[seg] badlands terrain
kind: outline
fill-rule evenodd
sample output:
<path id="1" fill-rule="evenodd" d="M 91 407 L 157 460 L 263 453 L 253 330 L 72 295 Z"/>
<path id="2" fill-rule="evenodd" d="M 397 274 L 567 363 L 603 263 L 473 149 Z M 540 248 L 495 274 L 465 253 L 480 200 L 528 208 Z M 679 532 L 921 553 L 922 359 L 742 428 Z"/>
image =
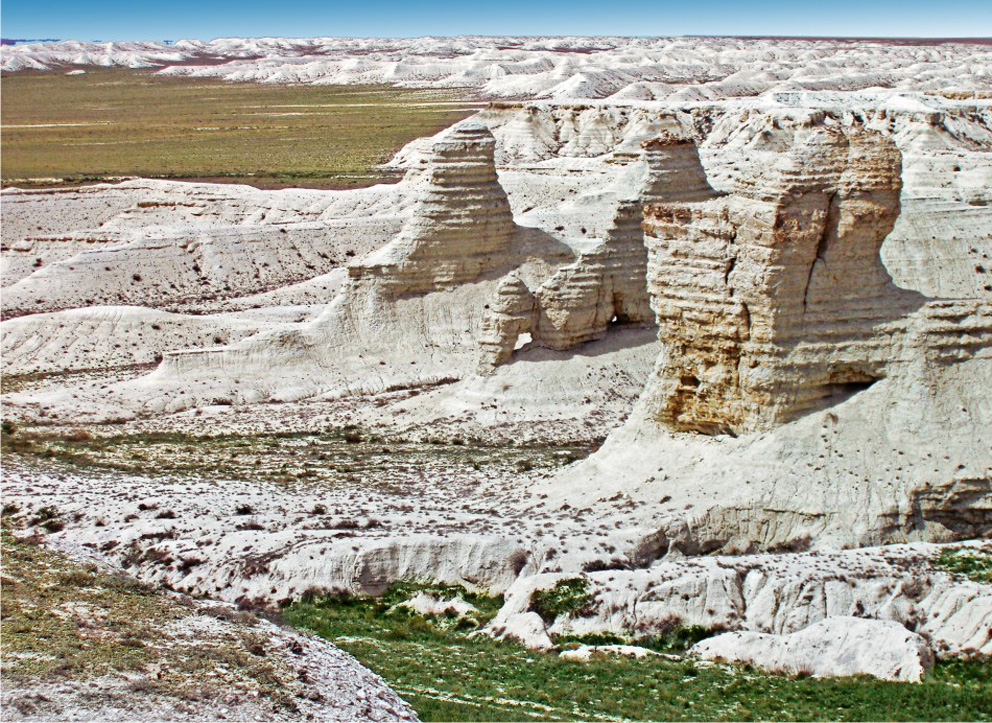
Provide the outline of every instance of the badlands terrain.
<path id="1" fill-rule="evenodd" d="M 319 639 L 234 614 L 260 610 L 331 639 L 382 675 L 425 718 L 991 718 L 992 544 L 992 52 L 988 44 L 735 39 L 431 38 L 414 40 L 270 39 L 97 44 L 70 42 L 3 47 L 4 72 L 64 73 L 106 66 L 153 69 L 157 75 L 235 82 L 457 89 L 453 97 L 490 102 L 442 131 L 406 144 L 384 167 L 402 180 L 353 190 L 281 189 L 135 178 L 112 184 L 2 191 L 4 524 L 19 560 L 62 554 L 52 565 L 90 565 L 81 575 L 119 575 L 169 594 L 169 645 L 180 646 L 192 633 L 304 650 L 298 666 L 318 655 L 342 661 L 342 680 L 373 702 L 356 713 L 324 678 L 292 693 L 295 708 L 253 708 L 248 694 L 229 704 L 232 717 L 293 715 L 388 718 L 411 714 L 376 677 Z M 24 672 L 42 653 L 23 642 L 6 674 L 4 712 L 23 716 L 128 717 L 118 698 L 81 693 L 79 664 L 66 683 L 35 682 Z M 461 654 L 516 673 L 464 681 L 445 667 Z M 158 663 L 142 659 L 131 669 L 112 668 L 104 690 L 135 686 Z M 4 606 L 31 574 L 5 568 Z M 220 710 L 216 692 L 193 699 L 188 716 Z M 84 629 L 101 616 L 58 602 Z M 17 599 L 28 620 L 57 604 Z M 543 688 L 514 677 L 527 667 L 542 671 Z M 155 693 L 190 699 L 182 680 Z"/>

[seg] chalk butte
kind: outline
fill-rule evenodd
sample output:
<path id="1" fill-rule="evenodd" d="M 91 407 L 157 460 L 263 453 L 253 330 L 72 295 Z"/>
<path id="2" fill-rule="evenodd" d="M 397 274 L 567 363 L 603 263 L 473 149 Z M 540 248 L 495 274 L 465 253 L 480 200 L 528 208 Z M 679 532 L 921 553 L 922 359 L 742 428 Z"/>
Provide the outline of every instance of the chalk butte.
<path id="1" fill-rule="evenodd" d="M 742 434 L 775 426 L 812 409 L 826 406 L 884 376 L 885 366 L 900 361 L 900 319 L 923 304 L 922 296 L 896 288 L 877 255 L 885 237 L 891 230 L 899 213 L 900 157 L 894 143 L 859 127 L 845 129 L 827 124 L 823 116 L 814 115 L 779 133 L 773 141 L 790 149 L 785 153 L 759 153 L 768 156 L 764 174 L 742 183 L 738 193 L 721 199 L 653 204 L 646 209 L 645 238 L 649 251 L 649 285 L 666 353 L 659 367 L 660 421 L 674 430 Z"/>

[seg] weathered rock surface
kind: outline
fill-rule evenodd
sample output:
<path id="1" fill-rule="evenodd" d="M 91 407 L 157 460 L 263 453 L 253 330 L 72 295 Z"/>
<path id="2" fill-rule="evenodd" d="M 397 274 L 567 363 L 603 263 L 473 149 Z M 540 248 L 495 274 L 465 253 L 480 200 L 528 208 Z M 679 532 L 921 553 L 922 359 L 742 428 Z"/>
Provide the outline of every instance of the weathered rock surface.
<path id="1" fill-rule="evenodd" d="M 796 79 L 791 55 L 784 82 L 723 69 L 703 83 L 559 72 L 551 95 L 597 94 L 600 79 L 631 100 L 503 103 L 399 154 L 393 164 L 410 170 L 401 184 L 350 192 L 266 191 L 148 182 L 60 192 L 4 192 L 4 310 L 23 317 L 4 322 L 4 365 L 18 371 L 91 369 L 100 358 L 121 367 L 165 354 L 156 372 L 127 382 L 57 380 L 5 398 L 5 413 L 55 435 L 90 421 L 115 422 L 97 434 L 192 430 L 199 434 L 320 431 L 347 423 L 412 435 L 541 445 L 551 438 L 605 443 L 591 457 L 553 473 L 521 466 L 488 476 L 471 466 L 379 472 L 358 461 L 356 479 L 308 486 L 305 473 L 323 460 L 324 440 L 293 440 L 285 475 L 293 484 L 171 477 L 146 479 L 10 472 L 6 491 L 27 511 L 43 500 L 62 509 L 66 527 L 54 537 L 95 546 L 146 580 L 234 602 L 292 600 L 311 587 L 376 594 L 398 579 L 429 579 L 507 593 L 493 630 L 549 647 L 556 636 L 609 632 L 632 640 L 682 624 L 787 636 L 836 616 L 892 621 L 918 634 L 942 657 L 992 653 L 990 588 L 934 569 L 939 543 L 992 534 L 992 333 L 992 205 L 992 102 L 977 96 L 947 97 L 946 67 L 961 51 L 949 48 L 922 91 L 897 71 Z M 578 575 L 589 582 L 591 605 L 546 625 L 529 607 L 532 591 Z M 504 89 L 549 81 L 506 73 Z M 233 514 L 234 495 L 255 510 L 248 522 Z M 979 86 L 985 76 L 971 64 L 962 85 Z M 869 84 L 917 88 L 856 92 Z M 145 499 L 176 515 L 158 518 Z M 190 569 L 180 562 L 195 554 L 204 560 Z"/>
<path id="2" fill-rule="evenodd" d="M 536 612 L 521 612 L 507 616 L 500 624 L 492 626 L 491 633 L 496 639 L 511 640 L 517 642 L 530 649 L 541 650 L 548 650 L 555 647 L 547 632 L 544 622 Z"/>
<path id="3" fill-rule="evenodd" d="M 560 499 L 606 499 L 620 493 L 640 502 L 659 495 L 671 505 L 656 523 L 682 552 L 732 551 L 836 544 L 842 538 L 859 544 L 988 535 L 992 528 L 992 449 L 986 431 L 992 410 L 981 392 L 992 378 L 992 305 L 980 300 L 932 300 L 894 285 L 877 255 L 899 212 L 900 167 L 897 146 L 853 118 L 843 122 L 822 113 L 788 113 L 769 120 L 765 134 L 745 148 L 742 164 L 752 171 L 731 195 L 706 200 L 648 205 L 645 226 L 649 254 L 648 286 L 657 315 L 662 349 L 653 375 L 630 419 L 591 460 L 560 476 Z"/>
<path id="4" fill-rule="evenodd" d="M 442 599 L 424 592 L 420 592 L 408 600 L 398 604 L 397 607 L 403 607 L 424 616 L 432 616 L 453 615 L 459 618 L 465 617 L 477 612 L 477 608 L 460 597 L 455 597 L 447 599 Z"/>
<path id="5" fill-rule="evenodd" d="M 450 289 L 471 282 L 512 263 L 517 250 L 512 242 L 517 230 L 507 198 L 497 179 L 494 157 L 495 140 L 486 125 L 464 121 L 433 145 L 411 218 L 397 237 L 377 251 L 349 267 L 349 277 L 355 281 L 374 280 L 380 293 L 388 297 Z"/>
<path id="6" fill-rule="evenodd" d="M 268 192 L 242 186 L 174 183 L 144 180 L 58 192 L 58 211 L 48 214 L 53 192 L 4 191 L 3 273 L 5 317 L 94 305 L 140 305 L 175 309 L 217 306 L 217 299 L 252 295 L 317 277 L 345 265 L 351 258 L 377 249 L 397 233 L 410 210 L 405 187 L 382 186 L 359 193 L 295 190 Z"/>
<path id="7" fill-rule="evenodd" d="M 884 377 L 889 369 L 925 352 L 926 330 L 913 331 L 906 317 L 924 305 L 924 296 L 896 288 L 880 260 L 879 250 L 899 214 L 900 156 L 894 143 L 858 125 L 844 126 L 814 114 L 791 122 L 783 118 L 781 132 L 768 134 L 767 145 L 787 148 L 786 153 L 757 150 L 751 155 L 766 159 L 765 172 L 747 181 L 736 195 L 719 200 L 651 205 L 646 210 L 646 241 L 649 251 L 649 284 L 665 351 L 658 369 L 659 421 L 674 430 L 738 435 L 772 428 L 814 410 L 831 406 Z M 992 343 L 992 327 L 985 318 L 987 311 L 972 303 L 942 303 L 922 320 L 938 334 L 932 353 L 963 361 Z M 978 314 L 954 335 L 953 319 Z"/>
<path id="8" fill-rule="evenodd" d="M 917 544 L 869 548 L 830 553 L 790 553 L 675 559 L 665 558 L 642 570 L 611 569 L 582 573 L 592 600 L 578 612 L 560 616 L 547 627 L 551 635 L 615 634 L 632 640 L 665 632 L 679 626 L 699 626 L 712 630 L 742 630 L 783 635 L 797 632 L 828 618 L 853 616 L 896 623 L 923 636 L 938 655 L 971 655 L 992 653 L 992 586 L 954 578 L 931 568 L 929 557 L 940 548 Z M 521 576 L 505 593 L 505 604 L 491 626 L 499 626 L 509 617 L 529 609 L 534 591 L 553 589 L 558 582 L 575 578 L 578 571 Z"/>
<path id="9" fill-rule="evenodd" d="M 582 252 L 574 263 L 562 267 L 534 289 L 515 273 L 503 279 L 491 304 L 479 342 L 482 349 L 480 369 L 483 373 L 507 361 L 516 349 L 522 333 L 528 335 L 530 345 L 557 350 L 571 349 L 605 336 L 612 325 L 654 325 L 655 314 L 650 310 L 646 285 L 647 259 L 641 227 L 644 204 L 669 199 L 703 198 L 715 194 L 707 183 L 694 145 L 690 141 L 667 134 L 643 143 L 639 153 L 630 155 L 629 167 L 620 172 L 615 210 L 602 238 L 590 250 Z"/>
<path id="10" fill-rule="evenodd" d="M 869 675 L 886 680 L 918 683 L 933 666 L 933 655 L 922 637 L 893 622 L 861 619 L 852 617 L 830 617 L 793 634 L 777 635 L 749 632 L 729 632 L 702 641 L 690 648 L 690 654 L 704 659 L 738 663 L 748 663 L 767 670 L 795 675 L 804 673 L 819 677 Z"/>
<path id="11" fill-rule="evenodd" d="M 883 87 L 894 91 L 925 90 L 963 96 L 988 92 L 988 47 L 977 43 L 947 42 L 852 41 L 742 38 L 478 37 L 467 36 L 455 38 L 220 38 L 208 41 L 184 40 L 175 43 L 127 42 L 96 43 L 71 40 L 3 46 L 3 72 L 84 65 L 163 68 L 162 74 L 261 82 L 343 84 L 391 84 L 420 88 L 474 87 L 485 96 L 499 98 L 611 98 L 633 100 L 671 99 L 685 101 L 835 90 L 851 93 Z"/>

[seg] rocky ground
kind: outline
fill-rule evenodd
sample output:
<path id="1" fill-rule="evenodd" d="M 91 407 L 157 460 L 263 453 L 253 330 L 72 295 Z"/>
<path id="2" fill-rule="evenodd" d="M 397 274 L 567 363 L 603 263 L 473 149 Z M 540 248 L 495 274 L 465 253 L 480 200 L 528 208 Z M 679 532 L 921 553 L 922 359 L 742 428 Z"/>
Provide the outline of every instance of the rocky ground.
<path id="1" fill-rule="evenodd" d="M 3 533 L 4 652 L 2 705 L 5 719 L 62 720 L 302 720 L 416 720 L 414 713 L 383 682 L 344 653 L 316 637 L 304 635 L 229 605 L 194 600 L 185 595 L 162 593 L 121 573 L 97 555 L 68 543 L 50 551 L 34 528 L 10 524 L 12 503 L 7 503 Z"/>

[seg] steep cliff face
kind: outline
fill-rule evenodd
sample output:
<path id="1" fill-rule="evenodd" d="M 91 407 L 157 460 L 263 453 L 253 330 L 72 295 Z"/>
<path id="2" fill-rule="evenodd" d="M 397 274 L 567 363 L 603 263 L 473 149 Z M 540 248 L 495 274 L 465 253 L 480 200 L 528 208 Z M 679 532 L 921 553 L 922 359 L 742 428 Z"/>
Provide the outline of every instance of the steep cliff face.
<path id="1" fill-rule="evenodd" d="M 629 420 L 587 461 L 563 473 L 551 487 L 572 506 L 585 499 L 608 500 L 622 494 L 652 509 L 645 512 L 683 552 L 742 551 L 815 546 L 879 544 L 907 540 L 944 540 L 986 535 L 992 530 L 992 453 L 987 434 L 992 412 L 986 389 L 992 377 L 992 306 L 980 299 L 932 299 L 894 285 L 878 254 L 900 214 L 901 156 L 893 142 L 853 116 L 843 121 L 823 112 L 771 112 L 762 120 L 766 133 L 754 134 L 754 117 L 737 156 L 744 168 L 730 194 L 697 200 L 648 204 L 644 225 L 649 257 L 647 281 L 662 348 L 654 372 Z"/>
<path id="2" fill-rule="evenodd" d="M 807 411 L 832 404 L 885 376 L 887 365 L 899 361 L 903 317 L 921 305 L 924 297 L 895 287 L 877 254 L 899 215 L 900 154 L 892 142 L 858 125 L 842 126 L 815 114 L 782 121 L 783 128 L 769 135 L 754 154 L 764 156 L 761 174 L 741 183 L 735 193 L 719 199 L 649 205 L 644 228 L 650 257 L 648 278 L 661 339 L 667 350 L 659 368 L 659 420 L 674 430 L 738 434 L 761 430 L 790 420 Z"/>

